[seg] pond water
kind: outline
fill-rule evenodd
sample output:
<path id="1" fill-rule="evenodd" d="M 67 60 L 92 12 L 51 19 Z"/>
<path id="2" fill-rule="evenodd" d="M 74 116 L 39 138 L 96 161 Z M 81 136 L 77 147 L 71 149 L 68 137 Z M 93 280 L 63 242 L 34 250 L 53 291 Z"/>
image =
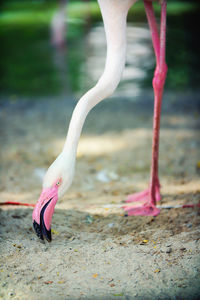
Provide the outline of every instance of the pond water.
<path id="1" fill-rule="evenodd" d="M 62 51 L 57 51 L 50 46 L 49 29 L 49 23 L 41 23 L 37 24 L 33 22 L 25 23 L 19 22 L 20 17 L 17 22 L 6 23 L 4 19 L 0 30 L 0 34 L 2 42 L 1 53 L 1 60 L 2 78 L 0 86 L 2 94 L 8 96 L 13 100 L 23 96 L 30 98 L 40 96 L 53 96 L 73 94 L 77 98 L 94 85 L 103 71 L 106 51 L 106 46 L 104 30 L 102 22 L 93 22 L 85 23 L 78 20 L 68 20 L 68 43 L 67 48 Z M 199 67 L 200 69 L 199 54 L 199 26 L 197 26 L 198 19 L 200 15 L 199 9 L 185 11 L 183 14 L 170 14 L 168 18 L 167 41 L 167 63 L 169 68 L 166 88 L 176 90 L 198 89 L 200 80 Z M 149 29 L 146 21 L 143 15 L 136 23 L 133 16 L 127 26 L 127 38 L 128 44 L 126 65 L 120 85 L 112 97 L 133 100 L 140 95 L 142 89 L 151 87 L 152 78 L 155 65 L 155 61 Z"/>

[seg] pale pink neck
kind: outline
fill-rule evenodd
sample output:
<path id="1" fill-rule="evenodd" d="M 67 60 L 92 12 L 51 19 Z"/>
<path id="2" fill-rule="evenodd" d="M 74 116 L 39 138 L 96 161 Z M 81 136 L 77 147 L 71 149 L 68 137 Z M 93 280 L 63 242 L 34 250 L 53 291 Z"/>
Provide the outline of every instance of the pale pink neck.
<path id="1" fill-rule="evenodd" d="M 75 159 L 79 140 L 84 122 L 90 110 L 102 100 L 106 98 L 113 93 L 119 82 L 124 68 L 126 52 L 126 19 L 128 10 L 135 0 L 126 0 L 122 1 L 116 0 L 98 0 L 99 3 L 104 23 L 107 43 L 107 54 L 105 68 L 103 73 L 96 85 L 85 94 L 79 101 L 75 108 L 71 119 L 65 144 L 62 153 L 74 161 Z"/>

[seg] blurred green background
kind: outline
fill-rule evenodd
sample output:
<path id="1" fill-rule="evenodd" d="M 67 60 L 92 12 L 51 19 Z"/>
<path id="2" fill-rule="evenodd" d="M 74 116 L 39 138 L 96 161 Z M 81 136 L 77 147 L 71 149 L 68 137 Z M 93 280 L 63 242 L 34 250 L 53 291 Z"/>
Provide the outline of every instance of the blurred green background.
<path id="1" fill-rule="evenodd" d="M 62 55 L 62 64 L 67 66 L 62 69 L 55 62 L 56 58 L 55 49 L 51 46 L 50 39 L 50 25 L 53 15 L 58 7 L 58 1 L 18 1 L 10 0 L 1 2 L 0 24 L 1 56 L 0 66 L 1 68 L 1 78 L 0 85 L 1 95 L 5 96 L 13 100 L 23 96 L 25 97 L 50 96 L 56 96 L 69 91 L 73 93 L 81 93 L 89 88 L 91 84 L 90 80 L 83 85 L 83 79 L 88 76 L 84 63 L 87 58 L 88 52 L 85 46 L 88 34 L 92 28 L 102 23 L 101 15 L 96 1 L 69 1 L 68 6 L 66 19 L 67 23 L 67 46 Z M 198 89 L 200 78 L 199 42 L 200 30 L 199 22 L 200 16 L 200 11 L 198 1 L 168 1 L 167 58 L 167 62 L 169 70 L 166 84 L 166 88 L 174 90 Z M 143 5 L 143 1 L 138 1 L 132 8 L 128 16 L 128 22 L 143 28 L 147 23 Z M 146 68 L 146 76 L 140 80 L 140 86 L 143 88 L 151 86 L 154 67 L 154 63 L 140 68 Z M 158 4 L 154 4 L 157 17 L 159 17 L 160 7 Z M 105 52 L 103 48 L 101 55 L 105 56 Z"/>

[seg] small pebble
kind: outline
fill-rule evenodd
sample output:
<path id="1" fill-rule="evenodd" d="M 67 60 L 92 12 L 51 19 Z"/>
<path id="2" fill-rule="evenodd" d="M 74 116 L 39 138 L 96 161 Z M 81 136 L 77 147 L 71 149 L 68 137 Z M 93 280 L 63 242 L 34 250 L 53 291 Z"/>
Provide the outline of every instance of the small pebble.
<path id="1" fill-rule="evenodd" d="M 192 223 L 190 223 L 186 225 L 189 229 L 190 228 L 192 227 Z"/>
<path id="2" fill-rule="evenodd" d="M 181 247 L 183 248 L 180 248 L 180 250 L 185 252 L 187 249 L 185 247 Z"/>
<path id="3" fill-rule="evenodd" d="M 172 252 L 172 248 L 170 247 L 166 249 L 166 253 L 171 253 Z"/>
<path id="4" fill-rule="evenodd" d="M 92 224 L 93 222 L 93 217 L 90 215 L 88 215 L 84 218 L 86 219 L 82 221 L 86 223 L 88 224 Z"/>

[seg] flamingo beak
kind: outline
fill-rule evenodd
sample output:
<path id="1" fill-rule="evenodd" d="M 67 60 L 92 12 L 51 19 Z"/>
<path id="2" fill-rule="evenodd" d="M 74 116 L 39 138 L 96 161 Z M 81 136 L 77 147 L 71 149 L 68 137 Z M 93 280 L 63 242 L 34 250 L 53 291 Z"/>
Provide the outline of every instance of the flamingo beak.
<path id="1" fill-rule="evenodd" d="M 58 199 L 57 189 L 58 188 L 55 187 L 51 188 L 43 189 L 43 190 L 34 209 L 32 217 L 33 221 L 33 226 L 36 233 L 39 238 L 39 239 L 44 240 L 44 237 L 49 243 L 52 239 L 51 234 L 51 224 L 52 218 L 54 211 L 54 209 Z"/>

